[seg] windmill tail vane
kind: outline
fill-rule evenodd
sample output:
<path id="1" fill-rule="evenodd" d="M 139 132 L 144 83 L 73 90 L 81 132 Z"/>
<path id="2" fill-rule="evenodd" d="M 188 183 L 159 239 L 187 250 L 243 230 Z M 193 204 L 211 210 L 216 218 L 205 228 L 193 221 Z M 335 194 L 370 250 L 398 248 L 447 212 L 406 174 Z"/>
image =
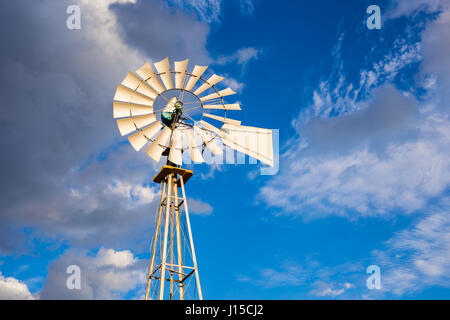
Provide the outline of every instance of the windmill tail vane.
<path id="1" fill-rule="evenodd" d="M 146 299 L 203 299 L 202 295 L 185 190 L 185 184 L 192 175 L 192 171 L 180 168 L 184 162 L 205 163 L 205 149 L 215 156 L 223 153 L 222 145 L 248 155 L 272 167 L 274 163 L 273 153 L 272 130 L 241 125 L 241 121 L 227 117 L 227 113 L 242 110 L 238 102 L 227 103 L 224 98 L 237 94 L 230 88 L 219 89 L 220 83 L 225 78 L 215 74 L 205 77 L 207 66 L 195 66 L 191 72 L 187 71 L 189 60 L 175 61 L 171 70 L 169 59 L 165 58 L 152 66 L 148 61 L 134 73 L 130 71 L 117 87 L 113 104 L 113 114 L 121 135 L 128 135 L 128 140 L 137 152 L 146 146 L 146 154 L 158 163 L 162 156 L 167 156 L 167 163 L 154 178 L 154 182 L 162 184 L 160 201 L 156 216 L 156 226 L 151 248 L 151 260 L 147 278 Z"/>

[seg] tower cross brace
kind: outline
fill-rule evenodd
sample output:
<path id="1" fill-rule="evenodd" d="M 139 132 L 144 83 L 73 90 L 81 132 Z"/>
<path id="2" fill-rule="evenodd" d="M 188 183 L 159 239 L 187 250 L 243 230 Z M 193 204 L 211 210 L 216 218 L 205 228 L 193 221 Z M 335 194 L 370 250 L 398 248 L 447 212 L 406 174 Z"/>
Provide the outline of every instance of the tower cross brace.
<path id="1" fill-rule="evenodd" d="M 185 189 L 185 184 L 194 172 L 165 164 L 153 180 L 156 183 L 162 184 L 161 195 L 156 217 L 156 226 L 151 245 L 151 257 L 147 280 L 145 299 L 168 299 L 172 300 L 177 298 L 181 300 L 190 299 L 203 299 L 202 294 L 197 263 L 194 246 Z M 181 195 L 178 193 L 181 188 Z"/>

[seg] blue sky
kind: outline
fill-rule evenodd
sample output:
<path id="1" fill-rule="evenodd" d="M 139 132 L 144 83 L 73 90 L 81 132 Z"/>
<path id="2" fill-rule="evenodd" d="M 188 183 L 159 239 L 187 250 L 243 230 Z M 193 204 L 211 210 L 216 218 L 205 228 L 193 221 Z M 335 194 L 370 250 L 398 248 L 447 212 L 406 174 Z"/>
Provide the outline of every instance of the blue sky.
<path id="1" fill-rule="evenodd" d="M 0 298 L 139 299 L 142 295 L 159 188 L 150 181 L 161 165 L 154 163 L 142 152 L 137 153 L 119 133 L 111 116 L 113 91 L 129 70 L 135 70 L 147 61 L 190 59 L 190 64 L 208 64 L 215 73 L 226 76 L 229 86 L 236 90 L 243 109 L 234 115 L 246 125 L 279 130 L 279 171 L 274 175 L 260 175 L 260 165 L 187 166 L 196 173 L 188 184 L 194 237 L 204 298 L 213 299 L 450 299 L 448 271 L 450 266 L 449 173 L 450 136 L 448 111 L 450 75 L 449 1 L 359 1 L 166 0 L 42 1 L 37 4 L 24 1 L 1 2 L 1 38 L 10 45 L 1 53 L 1 100 L 2 144 L 7 151 L 2 160 L 2 206 L 0 230 Z M 65 269 L 75 263 L 82 269 L 82 290 L 67 290 Z M 81 30 L 66 29 L 66 7 L 77 3 L 81 9 Z M 366 8 L 374 3 L 381 8 L 382 29 L 368 30 Z M 381 290 L 369 290 L 366 285 L 368 265 L 378 265 L 381 270 Z M 17 21 L 22 21 L 14 36 L 5 30 Z"/>

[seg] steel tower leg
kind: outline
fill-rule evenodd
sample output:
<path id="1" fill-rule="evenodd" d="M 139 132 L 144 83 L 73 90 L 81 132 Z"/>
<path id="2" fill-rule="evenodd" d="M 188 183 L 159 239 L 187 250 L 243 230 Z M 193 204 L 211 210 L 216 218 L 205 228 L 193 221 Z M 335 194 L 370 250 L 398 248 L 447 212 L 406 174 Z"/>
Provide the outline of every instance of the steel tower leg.
<path id="1" fill-rule="evenodd" d="M 178 299 L 182 300 L 195 298 L 202 300 L 202 294 L 197 263 L 192 234 L 185 189 L 185 181 L 190 178 L 192 172 L 184 169 L 165 165 L 153 180 L 158 183 L 162 183 L 161 198 L 157 212 L 155 233 L 152 241 L 150 265 L 147 280 L 145 299 Z M 165 282 L 170 282 L 166 287 Z M 181 188 L 181 196 L 178 189 Z"/>

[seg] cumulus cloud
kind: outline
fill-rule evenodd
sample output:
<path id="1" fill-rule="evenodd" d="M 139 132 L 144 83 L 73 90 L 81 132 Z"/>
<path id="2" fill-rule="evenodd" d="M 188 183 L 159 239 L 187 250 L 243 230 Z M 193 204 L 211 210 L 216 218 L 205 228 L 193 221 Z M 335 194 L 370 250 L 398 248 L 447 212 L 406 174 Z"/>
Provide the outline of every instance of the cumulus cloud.
<path id="1" fill-rule="evenodd" d="M 201 21 L 197 21 L 192 15 L 187 14 L 182 10 L 184 6 L 176 6 L 170 9 L 161 5 L 161 1 L 157 0 L 139 1 L 136 5 L 128 3 L 123 4 L 119 3 L 113 4 L 110 8 L 115 14 L 118 24 L 119 33 L 126 44 L 137 49 L 145 55 L 155 61 L 158 61 L 168 56 L 172 60 L 181 60 L 190 59 L 190 65 L 196 64 L 205 65 L 212 61 L 206 48 L 207 37 L 210 29 L 207 23 Z M 214 7 L 213 2 L 205 1 L 204 4 L 197 3 L 199 7 Z M 186 1 L 184 5 L 188 5 Z"/>
<path id="2" fill-rule="evenodd" d="M 0 300 L 34 300 L 35 298 L 30 292 L 26 284 L 19 280 L 12 277 L 4 277 L 0 271 Z"/>
<path id="3" fill-rule="evenodd" d="M 390 215 L 395 208 L 405 214 L 424 208 L 428 200 L 444 192 L 450 181 L 450 168 L 447 160 L 450 149 L 450 141 L 449 120 L 443 115 L 430 115 L 411 122 L 416 112 L 413 99 L 405 98 L 391 89 L 380 90 L 381 105 L 376 102 L 361 113 L 346 115 L 333 119 L 313 121 L 304 130 L 306 138 L 310 138 L 311 145 L 300 144 L 298 148 L 293 148 L 284 155 L 287 167 L 281 169 L 281 173 L 261 189 L 261 196 L 271 205 L 283 208 L 287 212 L 297 215 L 320 216 L 331 214 L 345 216 L 349 218 L 361 216 Z M 297 179 L 289 179 L 293 174 Z"/>
<path id="4" fill-rule="evenodd" d="M 48 275 L 42 291 L 40 294 L 40 299 L 121 299 L 130 294 L 135 297 L 139 297 L 143 296 L 146 275 L 145 272 L 146 265 L 144 261 L 137 258 L 128 250 L 118 251 L 111 249 L 101 248 L 94 256 L 88 252 L 72 250 L 67 251 L 50 265 Z M 81 289 L 68 289 L 66 283 L 67 279 L 70 275 L 66 273 L 67 268 L 72 265 L 76 265 L 80 267 L 81 285 Z"/>
<path id="5" fill-rule="evenodd" d="M 3 208 L 0 214 L 0 251 L 7 252 L 20 249 L 27 236 L 19 231 L 28 226 L 33 232 L 30 237 L 45 237 L 58 241 L 62 239 L 85 247 L 95 243 L 117 248 L 130 247 L 144 249 L 147 245 L 148 228 L 152 227 L 159 189 L 151 184 L 151 177 L 157 166 L 144 153 L 136 153 L 120 136 L 112 116 L 112 100 L 115 88 L 129 70 L 138 69 L 148 58 L 152 60 L 164 55 L 207 59 L 205 45 L 208 26 L 192 19 L 181 11 L 162 7 L 158 1 L 137 2 L 133 0 L 75 1 L 34 1 L 21 0 L 13 3 L 1 2 L 0 18 L 4 25 L 14 25 L 20 20 L 22 26 L 14 36 L 5 27 L 0 30 L 3 39 L 10 43 L 0 54 L 0 101 L 1 105 L 0 120 L 2 131 L 0 143 L 5 152 L 1 160 L 1 200 Z M 67 5 L 80 4 L 82 25 L 80 30 L 66 29 Z M 154 13 L 171 25 L 167 32 L 174 38 L 165 42 L 155 31 L 161 27 L 159 19 L 148 19 L 147 12 Z M 186 30 L 196 32 L 199 39 L 186 39 Z M 131 35 L 137 25 L 144 25 L 137 38 Z M 22 48 L 33 47 L 32 51 Z"/>

